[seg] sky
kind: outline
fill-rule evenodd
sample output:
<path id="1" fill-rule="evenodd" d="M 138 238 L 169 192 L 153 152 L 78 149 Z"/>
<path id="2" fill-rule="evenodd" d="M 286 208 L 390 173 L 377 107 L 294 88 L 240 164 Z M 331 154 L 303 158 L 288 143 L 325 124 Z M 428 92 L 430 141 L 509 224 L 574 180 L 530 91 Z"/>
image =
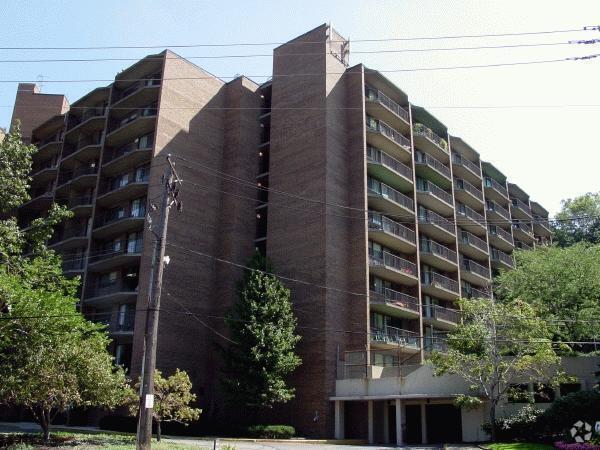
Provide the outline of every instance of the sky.
<path id="1" fill-rule="evenodd" d="M 350 65 L 361 63 L 381 71 L 562 59 L 567 57 L 600 54 L 600 44 L 568 44 L 569 40 L 600 39 L 600 31 L 587 31 L 521 36 L 428 40 L 363 42 L 359 40 L 531 32 L 555 30 L 577 30 L 600 23 L 600 0 L 555 1 L 551 0 L 435 0 L 253 1 L 150 0 L 54 1 L 3 0 L 0 18 L 0 47 L 129 46 L 160 46 L 156 49 L 43 51 L 37 50 L 0 50 L 0 61 L 28 59 L 129 58 L 133 61 L 112 61 L 12 63 L 0 62 L 0 127 L 8 127 L 18 81 L 42 80 L 42 93 L 64 93 L 72 102 L 103 82 L 54 83 L 58 80 L 108 80 L 141 57 L 175 45 L 232 43 L 283 43 L 323 23 L 329 23 L 343 36 L 350 39 Z M 455 136 L 459 136 L 553 214 L 559 210 L 561 200 L 600 190 L 600 57 L 590 60 L 498 67 L 384 73 L 408 95 L 411 102 L 428 108 Z M 228 78 L 242 73 L 260 82 L 272 73 L 271 57 L 201 59 L 196 57 L 232 55 L 271 54 L 274 45 L 253 46 L 181 48 L 173 50 L 214 74 Z M 396 50 L 512 45 L 557 44 L 529 47 L 471 50 L 400 52 Z"/>

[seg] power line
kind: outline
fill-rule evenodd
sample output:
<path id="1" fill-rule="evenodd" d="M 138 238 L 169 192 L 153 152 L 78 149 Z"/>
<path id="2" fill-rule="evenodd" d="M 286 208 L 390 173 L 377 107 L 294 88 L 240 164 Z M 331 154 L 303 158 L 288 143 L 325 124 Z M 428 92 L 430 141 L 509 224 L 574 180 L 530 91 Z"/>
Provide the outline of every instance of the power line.
<path id="1" fill-rule="evenodd" d="M 293 45 L 322 44 L 324 41 L 305 41 L 301 42 L 285 41 L 279 42 L 251 42 L 187 44 L 169 45 L 149 45 L 95 46 L 33 47 L 0 47 L 0 50 L 80 50 L 137 49 L 176 48 L 211 47 L 263 46 L 268 46 L 288 44 Z M 581 28 L 518 32 L 459 35 L 406 37 L 367 39 L 354 39 L 349 42 L 353 43 L 370 42 L 390 42 L 409 41 L 430 40 L 463 39 L 495 37 L 526 36 L 556 34 L 598 30 L 599 26 L 585 26 Z M 331 40 L 328 42 L 348 42 L 345 40 Z"/>

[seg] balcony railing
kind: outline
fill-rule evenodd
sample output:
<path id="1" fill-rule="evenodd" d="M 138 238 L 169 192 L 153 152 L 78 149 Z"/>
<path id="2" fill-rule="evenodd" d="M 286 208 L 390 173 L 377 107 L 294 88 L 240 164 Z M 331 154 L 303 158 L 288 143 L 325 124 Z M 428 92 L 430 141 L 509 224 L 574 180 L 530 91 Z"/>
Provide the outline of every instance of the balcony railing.
<path id="1" fill-rule="evenodd" d="M 495 235 L 506 241 L 510 243 L 513 243 L 513 238 L 512 234 L 497 226 L 493 225 L 489 225 L 488 228 L 489 232 L 491 235 Z"/>
<path id="2" fill-rule="evenodd" d="M 460 235 L 460 240 L 462 243 L 476 247 L 486 252 L 488 251 L 487 248 L 488 247 L 486 241 L 478 237 L 473 234 L 463 230 Z"/>
<path id="3" fill-rule="evenodd" d="M 59 132 L 45 139 L 40 141 L 35 144 L 38 149 L 46 145 L 53 143 L 62 142 L 64 136 L 62 131 Z"/>
<path id="4" fill-rule="evenodd" d="M 50 169 L 56 169 L 57 167 L 57 161 L 53 159 L 51 159 L 39 164 L 33 164 L 31 170 L 31 174 L 32 176 L 36 176 L 39 172 Z"/>
<path id="5" fill-rule="evenodd" d="M 415 243 L 415 232 L 409 228 L 382 215 L 372 211 L 368 211 L 368 225 L 370 230 L 374 230 L 383 231 L 392 234 L 410 242 Z"/>
<path id="6" fill-rule="evenodd" d="M 521 241 L 515 241 L 515 246 L 520 249 L 527 250 L 532 250 L 533 248 L 533 247 Z"/>
<path id="7" fill-rule="evenodd" d="M 429 128 L 424 125 L 420 123 L 414 123 L 413 128 L 413 134 L 423 136 L 425 137 L 434 143 L 446 153 L 448 153 L 448 146 L 447 141 L 436 134 Z"/>
<path id="8" fill-rule="evenodd" d="M 454 186 L 455 190 L 463 190 L 469 193 L 478 199 L 483 201 L 483 192 L 467 181 L 459 178 L 454 178 Z"/>
<path id="9" fill-rule="evenodd" d="M 419 165 L 425 165 L 430 167 L 440 173 L 444 176 L 449 179 L 451 178 L 451 173 L 450 169 L 441 162 L 435 158 L 420 151 L 415 151 L 415 164 Z"/>
<path id="10" fill-rule="evenodd" d="M 408 111 L 390 98 L 378 90 L 369 86 L 365 86 L 365 94 L 367 99 L 371 101 L 375 101 L 380 103 L 395 114 L 403 119 L 404 121 L 409 122 L 409 115 Z"/>
<path id="11" fill-rule="evenodd" d="M 96 283 L 91 283 L 86 289 L 86 298 L 98 297 L 108 295 L 124 292 L 130 293 L 134 293 L 138 291 L 138 283 L 137 279 L 132 279 L 124 278 L 126 279 L 118 280 L 113 283 L 106 284 Z"/>
<path id="12" fill-rule="evenodd" d="M 485 227 L 486 220 L 484 216 L 480 214 L 468 206 L 458 202 L 456 211 L 457 215 L 465 216 L 480 224 Z"/>
<path id="13" fill-rule="evenodd" d="M 132 210 L 128 209 L 109 212 L 103 215 L 99 216 L 96 222 L 96 227 L 100 227 L 122 220 L 133 218 L 138 218 L 142 219 L 145 218 L 145 208 L 137 208 L 139 209 Z"/>
<path id="14" fill-rule="evenodd" d="M 128 310 L 126 311 L 121 311 L 117 312 L 117 320 L 113 329 L 118 332 L 124 332 L 133 331 L 135 322 L 135 310 Z"/>
<path id="15" fill-rule="evenodd" d="M 490 278 L 490 273 L 489 269 L 482 265 L 472 260 L 465 258 L 461 256 L 460 261 L 460 265 L 461 269 L 476 274 L 485 278 Z"/>
<path id="16" fill-rule="evenodd" d="M 85 262 L 85 258 L 81 257 L 77 258 L 71 257 L 69 255 L 65 255 L 62 263 L 62 267 L 63 271 L 79 271 L 84 269 Z"/>
<path id="17" fill-rule="evenodd" d="M 455 165 L 459 165 L 469 170 L 477 176 L 481 177 L 481 170 L 479 166 L 471 161 L 463 157 L 459 154 L 454 153 L 452 159 L 452 160 Z"/>
<path id="18" fill-rule="evenodd" d="M 98 170 L 98 166 L 86 166 L 84 167 L 80 167 L 70 171 L 60 173 L 58 180 L 58 187 L 82 176 L 89 175 L 93 175 L 97 174 Z"/>
<path id="19" fill-rule="evenodd" d="M 425 351 L 434 351 L 442 353 L 447 353 L 448 349 L 448 344 L 446 338 L 436 337 L 425 337 Z"/>
<path id="20" fill-rule="evenodd" d="M 65 145 L 63 150 L 62 157 L 63 159 L 72 154 L 86 147 L 91 146 L 100 146 L 102 143 L 102 137 L 93 137 L 87 136 L 89 137 L 84 138 L 79 141 L 77 145 Z"/>
<path id="21" fill-rule="evenodd" d="M 375 180 L 369 177 L 368 180 L 368 189 L 369 193 L 375 194 L 385 198 L 393 201 L 405 207 L 410 210 L 414 210 L 414 203 L 412 199 L 393 188 L 381 182 Z"/>
<path id="22" fill-rule="evenodd" d="M 464 295 L 468 298 L 491 298 L 490 292 L 482 290 L 469 285 L 464 285 L 462 286 Z"/>
<path id="23" fill-rule="evenodd" d="M 53 188 L 51 187 L 44 187 L 32 190 L 30 194 L 30 198 L 29 202 L 37 199 L 46 198 L 53 198 L 54 194 L 53 193 Z"/>
<path id="24" fill-rule="evenodd" d="M 131 113 L 121 120 L 114 123 L 109 131 L 109 132 L 113 132 L 119 129 L 141 117 L 146 117 L 155 116 L 158 110 L 156 105 L 154 104 L 142 108 L 134 109 Z"/>
<path id="25" fill-rule="evenodd" d="M 88 120 L 97 117 L 103 117 L 106 113 L 106 106 L 98 106 L 94 107 L 86 108 L 83 113 L 81 119 L 74 116 L 69 117 L 67 125 L 67 132 L 71 131 L 74 128 Z"/>
<path id="26" fill-rule="evenodd" d="M 419 302 L 417 298 L 404 293 L 387 288 L 383 288 L 380 292 L 372 290 L 370 292 L 371 300 L 375 302 L 383 302 L 393 304 L 399 307 L 411 310 L 418 313 L 419 311 Z"/>
<path id="27" fill-rule="evenodd" d="M 369 117 L 367 117 L 366 125 L 368 129 L 377 132 L 379 132 L 388 138 L 392 140 L 405 149 L 410 150 L 411 146 L 410 140 L 394 129 L 382 121 Z"/>
<path id="28" fill-rule="evenodd" d="M 419 208 L 419 223 L 424 224 L 433 224 L 438 226 L 453 234 L 455 233 L 455 225 L 443 217 L 432 211 L 428 209 L 423 208 Z"/>
<path id="29" fill-rule="evenodd" d="M 422 272 L 422 284 L 440 287 L 449 291 L 458 293 L 459 291 L 458 283 L 456 281 L 435 272 Z"/>
<path id="30" fill-rule="evenodd" d="M 499 261 L 503 263 L 512 267 L 514 266 L 514 262 L 513 257 L 497 249 L 493 248 L 492 247 L 491 255 L 491 259 L 494 260 Z"/>
<path id="31" fill-rule="evenodd" d="M 155 74 L 150 77 L 137 82 L 128 87 L 122 91 L 120 97 L 119 95 L 119 100 L 124 98 L 145 87 L 157 86 L 161 85 L 160 74 Z"/>
<path id="32" fill-rule="evenodd" d="M 430 253 L 452 262 L 456 263 L 457 259 L 457 253 L 447 247 L 429 239 L 421 238 L 420 241 L 420 251 L 423 253 Z"/>
<path id="33" fill-rule="evenodd" d="M 79 196 L 70 198 L 67 200 L 66 205 L 69 209 L 72 208 L 80 206 L 91 206 L 92 204 L 93 196 L 91 195 L 82 195 L 84 196 Z"/>
<path id="34" fill-rule="evenodd" d="M 497 203 L 493 201 L 492 201 L 487 200 L 486 203 L 487 210 L 491 212 L 495 212 L 501 216 L 509 220 L 510 220 L 511 217 L 509 211 Z"/>
<path id="35" fill-rule="evenodd" d="M 507 198 L 508 198 L 508 192 L 506 186 L 505 186 L 498 182 L 494 179 L 490 177 L 485 177 L 484 182 L 485 187 L 491 188 L 495 190 L 503 196 Z"/>
<path id="36" fill-rule="evenodd" d="M 531 210 L 529 206 L 518 198 L 512 198 L 511 200 L 512 206 L 518 208 L 522 210 L 529 216 L 531 216 Z"/>
<path id="37" fill-rule="evenodd" d="M 375 251 L 369 248 L 369 261 L 370 265 L 387 267 L 411 276 L 417 276 L 417 265 L 405 259 L 386 251 Z"/>
<path id="38" fill-rule="evenodd" d="M 140 147 L 140 142 L 132 142 L 114 150 L 108 156 L 108 153 L 105 153 L 103 164 L 105 164 L 125 155 L 133 152 L 139 150 L 152 150 L 152 144 L 147 147 Z"/>
<path id="39" fill-rule="evenodd" d="M 99 253 L 89 258 L 89 263 L 94 263 L 122 255 L 135 254 L 141 253 L 143 248 L 143 238 L 132 240 L 128 240 L 126 239 L 110 243 L 110 246 L 98 249 Z"/>
<path id="40" fill-rule="evenodd" d="M 99 195 L 103 195 L 116 190 L 121 189 L 131 184 L 138 183 L 143 183 L 148 182 L 149 176 L 149 170 L 140 175 L 133 174 L 125 180 L 125 179 L 118 178 L 105 183 L 100 191 Z"/>
<path id="41" fill-rule="evenodd" d="M 417 186 L 417 192 L 425 192 L 429 193 L 448 204 L 453 205 L 452 195 L 448 193 L 438 186 L 432 182 L 427 180 L 418 179 Z"/>
<path id="42" fill-rule="evenodd" d="M 420 338 L 418 333 L 394 327 L 390 326 L 385 326 L 381 328 L 371 328 L 371 337 L 373 341 L 390 344 L 396 344 L 401 347 L 410 347 L 416 349 L 420 349 Z"/>
<path id="43" fill-rule="evenodd" d="M 413 176 L 413 172 L 411 168 L 394 158 L 390 156 L 386 153 L 380 150 L 370 146 L 368 146 L 367 151 L 367 157 L 369 161 L 375 162 L 381 164 L 411 180 L 412 180 Z"/>
<path id="44" fill-rule="evenodd" d="M 512 224 L 512 228 L 514 229 L 518 229 L 529 235 L 533 235 L 533 231 L 531 227 L 531 226 L 524 222 L 513 222 Z"/>
<path id="45" fill-rule="evenodd" d="M 88 237 L 89 233 L 89 228 L 86 226 L 78 226 L 76 227 L 68 228 L 52 237 L 49 242 L 51 245 L 68 239 L 75 238 L 84 238 Z"/>
<path id="46" fill-rule="evenodd" d="M 431 318 L 442 320 L 456 324 L 460 322 L 461 315 L 460 311 L 455 309 L 447 308 L 437 305 L 425 305 L 424 308 L 425 316 Z"/>
<path id="47" fill-rule="evenodd" d="M 549 231 L 550 229 L 549 220 L 547 217 L 543 217 L 538 215 L 532 215 L 534 223 L 541 226 Z"/>

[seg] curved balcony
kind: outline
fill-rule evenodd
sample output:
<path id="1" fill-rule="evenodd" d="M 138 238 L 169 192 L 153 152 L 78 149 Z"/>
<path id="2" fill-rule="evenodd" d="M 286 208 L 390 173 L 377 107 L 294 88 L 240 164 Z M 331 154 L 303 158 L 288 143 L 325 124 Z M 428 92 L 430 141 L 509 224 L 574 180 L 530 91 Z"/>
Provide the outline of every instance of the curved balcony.
<path id="1" fill-rule="evenodd" d="M 464 204 L 469 206 L 473 208 L 481 208 L 484 202 L 483 192 L 475 186 L 464 179 L 454 178 L 454 194 L 456 199 Z"/>
<path id="2" fill-rule="evenodd" d="M 412 319 L 418 319 L 420 314 L 420 306 L 417 298 L 404 293 L 387 288 L 384 288 L 379 292 L 371 290 L 369 294 L 371 310 L 395 317 L 402 317 Z"/>
<path id="3" fill-rule="evenodd" d="M 454 212 L 453 196 L 432 182 L 418 178 L 417 181 L 417 197 L 418 203 L 443 215 L 450 215 Z"/>
<path id="4" fill-rule="evenodd" d="M 134 330 L 135 320 L 135 310 L 128 310 L 124 312 L 116 312 L 114 313 L 110 312 L 90 315 L 89 320 L 99 324 L 106 325 L 108 331 L 110 335 L 125 335 L 132 334 Z"/>
<path id="5" fill-rule="evenodd" d="M 126 117 L 122 119 L 112 126 L 110 131 L 106 137 L 106 144 L 112 147 L 120 147 L 133 140 L 137 137 L 151 133 L 156 128 L 157 108 L 154 104 L 146 107 L 135 110 Z"/>
<path id="6" fill-rule="evenodd" d="M 83 190 L 87 188 L 93 188 L 96 186 L 98 167 L 94 165 L 95 166 L 87 166 L 81 167 L 65 172 L 60 173 L 58 179 L 57 187 L 56 189 L 57 193 L 61 193 L 66 190 L 72 189 Z"/>
<path id="7" fill-rule="evenodd" d="M 452 153 L 453 174 L 461 178 L 467 179 L 471 182 L 477 185 L 481 184 L 481 169 L 479 165 L 469 160 L 465 157 L 457 153 Z"/>
<path id="8" fill-rule="evenodd" d="M 452 279 L 435 272 L 422 272 L 421 276 L 422 286 L 422 292 L 433 297 L 449 300 L 454 300 L 459 297 L 459 287 L 458 282 Z"/>
<path id="9" fill-rule="evenodd" d="M 367 178 L 368 191 L 368 202 L 369 206 L 377 210 L 391 215 L 403 217 L 414 217 L 414 203 L 412 199 L 406 195 L 389 186 L 370 177 Z"/>
<path id="10" fill-rule="evenodd" d="M 136 82 L 124 89 L 120 94 L 118 100 L 114 101 L 111 107 L 111 116 L 120 117 L 127 114 L 127 109 L 138 108 L 158 100 L 161 84 L 160 73 L 150 77 Z"/>
<path id="11" fill-rule="evenodd" d="M 84 216 L 89 217 L 92 215 L 93 205 L 93 195 L 81 195 L 73 197 L 67 199 L 63 204 L 67 203 L 66 204 L 67 208 L 74 213 L 75 217 L 79 217 Z"/>
<path id="12" fill-rule="evenodd" d="M 510 207 L 511 215 L 513 219 L 527 220 L 531 221 L 532 217 L 531 210 L 529 206 L 518 198 L 512 198 Z"/>
<path id="13" fill-rule="evenodd" d="M 126 170 L 140 166 L 142 164 L 151 160 L 153 147 L 141 148 L 138 147 L 138 143 L 133 142 L 111 151 L 106 148 L 103 159 L 102 170 L 104 175 L 111 176 L 121 173 Z"/>
<path id="14" fill-rule="evenodd" d="M 447 243 L 455 242 L 456 230 L 455 225 L 451 222 L 438 214 L 426 208 L 420 207 L 418 215 L 419 229 L 425 232 L 429 236 L 439 241 Z"/>
<path id="15" fill-rule="evenodd" d="M 480 236 L 485 235 L 487 229 L 485 217 L 468 206 L 461 203 L 457 202 L 456 213 L 457 222 L 460 227 L 467 229 L 472 233 Z"/>
<path id="16" fill-rule="evenodd" d="M 412 157 L 412 148 L 410 140 L 393 128 L 385 123 L 367 115 L 366 125 L 367 137 L 367 142 L 380 149 L 397 159 L 406 163 L 410 162 Z"/>
<path id="17" fill-rule="evenodd" d="M 365 86 L 365 107 L 367 114 L 380 118 L 402 132 L 407 134 L 410 130 L 410 118 L 408 110 L 401 106 L 379 90 L 369 86 Z"/>
<path id="18" fill-rule="evenodd" d="M 387 349 L 392 348 L 409 353 L 420 352 L 420 337 L 418 333 L 390 326 L 386 326 L 381 328 L 371 328 L 371 344 L 373 347 Z"/>
<path id="19" fill-rule="evenodd" d="M 474 283 L 477 285 L 488 285 L 490 281 L 491 276 L 489 268 L 470 259 L 465 258 L 460 254 L 460 267 L 461 271 L 460 274 L 462 279 L 470 283 Z"/>
<path id="20" fill-rule="evenodd" d="M 430 154 L 441 161 L 445 163 L 449 161 L 449 150 L 447 141 L 439 136 L 426 126 L 420 123 L 413 123 L 413 136 L 415 147 L 425 152 Z"/>
<path id="21" fill-rule="evenodd" d="M 416 252 L 416 243 L 415 232 L 409 228 L 383 215 L 373 211 L 368 211 L 368 225 L 369 239 L 392 249 L 400 251 L 409 254 Z"/>
<path id="22" fill-rule="evenodd" d="M 413 183 L 413 173 L 412 169 L 395 158 L 380 150 L 370 146 L 367 146 L 367 172 L 371 175 L 391 186 L 397 189 L 402 189 L 407 190 L 412 189 Z"/>
<path id="23" fill-rule="evenodd" d="M 420 249 L 420 262 L 431 265 L 445 271 L 451 272 L 457 270 L 457 253 L 451 249 L 435 241 L 425 238 L 422 236 L 420 240 L 419 251 Z"/>
<path id="24" fill-rule="evenodd" d="M 503 203 L 508 202 L 509 198 L 507 187 L 494 179 L 490 177 L 484 177 L 484 187 L 486 199 L 488 199 Z"/>
<path id="25" fill-rule="evenodd" d="M 34 153 L 33 158 L 34 160 L 43 159 L 47 159 L 53 156 L 60 154 L 63 144 L 63 135 L 61 131 L 35 144 L 38 149 L 36 153 Z"/>
<path id="26" fill-rule="evenodd" d="M 48 209 L 51 205 L 53 201 L 54 195 L 52 188 L 41 188 L 39 189 L 35 189 L 31 192 L 30 196 L 30 200 L 22 204 L 19 208 L 38 211 L 43 211 Z"/>
<path id="27" fill-rule="evenodd" d="M 62 268 L 63 272 L 67 275 L 74 275 L 84 271 L 85 267 L 85 257 L 75 257 L 68 255 L 63 255 Z"/>
<path id="28" fill-rule="evenodd" d="M 88 270 L 95 272 L 106 272 L 118 267 L 135 265 L 139 263 L 143 249 L 143 241 L 141 238 L 134 240 L 123 240 L 114 242 L 108 247 L 98 249 L 96 254 L 89 257 L 88 266 Z"/>
<path id="29" fill-rule="evenodd" d="M 467 256 L 479 259 L 484 259 L 488 257 L 488 246 L 487 242 L 483 239 L 469 232 L 464 230 L 460 230 L 458 236 L 458 243 L 460 251 Z"/>
<path id="30" fill-rule="evenodd" d="M 489 224 L 488 229 L 489 240 L 490 244 L 504 251 L 512 251 L 514 248 L 514 242 L 513 238 L 512 233 L 503 229 L 498 226 Z"/>
<path id="31" fill-rule="evenodd" d="M 106 107 L 98 107 L 96 108 L 91 108 L 83 113 L 82 118 L 80 119 L 73 117 L 69 120 L 68 127 L 65 133 L 65 142 L 71 143 L 76 141 L 78 134 L 91 134 L 96 131 L 102 130 L 105 126 L 106 120 Z"/>
<path id="32" fill-rule="evenodd" d="M 87 242 L 90 235 L 89 232 L 89 228 L 85 226 L 75 226 L 58 233 L 51 238 L 49 242 L 49 247 L 55 250 L 63 250 L 83 247 L 87 246 Z"/>
<path id="33" fill-rule="evenodd" d="M 105 238 L 111 236 L 115 236 L 124 233 L 141 230 L 145 220 L 145 211 L 142 209 L 136 211 L 128 210 L 128 209 L 115 212 L 109 212 L 101 216 L 97 219 L 93 234 L 94 238 Z"/>
<path id="34" fill-rule="evenodd" d="M 77 145 L 65 145 L 62 155 L 61 164 L 61 168 L 73 169 L 83 163 L 94 161 L 99 161 L 102 145 L 102 138 L 89 137 L 79 141 Z"/>
<path id="35" fill-rule="evenodd" d="M 47 161 L 46 163 L 32 166 L 31 175 L 31 185 L 44 185 L 56 179 L 57 171 L 58 166 L 56 162 L 52 161 Z"/>
<path id="36" fill-rule="evenodd" d="M 460 310 L 453 309 L 431 304 L 432 305 L 423 305 L 423 321 L 437 328 L 448 330 L 452 329 L 461 321 L 461 314 Z"/>
<path id="37" fill-rule="evenodd" d="M 519 240 L 524 242 L 527 244 L 532 245 L 535 240 L 532 227 L 528 223 L 522 222 L 512 222 L 512 230 L 515 240 Z"/>
<path id="38" fill-rule="evenodd" d="M 432 181 L 436 184 L 443 188 L 448 189 L 451 187 L 451 173 L 450 168 L 437 159 L 418 150 L 415 150 L 415 168 L 417 175 Z"/>
<path id="39" fill-rule="evenodd" d="M 411 286 L 418 284 L 417 268 L 415 264 L 405 259 L 386 251 L 377 252 L 369 249 L 369 267 L 371 272 L 378 277 L 397 283 Z"/>
<path id="40" fill-rule="evenodd" d="M 513 257 L 495 248 L 491 248 L 491 253 L 490 258 L 492 267 L 497 269 L 502 268 L 506 269 L 510 269 L 514 268 L 514 262 Z"/>
<path id="41" fill-rule="evenodd" d="M 137 279 L 129 279 L 125 278 L 114 283 L 104 285 L 97 283 L 92 283 L 86 287 L 84 298 L 84 304 L 86 305 L 98 307 L 99 306 L 105 306 L 133 300 L 137 297 L 138 289 L 138 284 Z"/>
<path id="42" fill-rule="evenodd" d="M 146 194 L 148 187 L 148 176 L 147 174 L 142 177 L 140 177 L 129 179 L 125 182 L 120 180 L 118 183 L 110 183 L 106 184 L 99 194 L 96 200 L 97 204 L 101 206 L 106 206 L 133 199 L 138 198 Z"/>

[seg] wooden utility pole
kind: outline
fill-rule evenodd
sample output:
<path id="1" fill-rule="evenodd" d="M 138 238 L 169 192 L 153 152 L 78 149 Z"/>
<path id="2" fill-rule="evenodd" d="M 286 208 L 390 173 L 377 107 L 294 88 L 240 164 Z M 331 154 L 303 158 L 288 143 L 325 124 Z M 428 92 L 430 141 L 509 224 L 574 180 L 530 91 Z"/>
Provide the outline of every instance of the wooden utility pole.
<path id="1" fill-rule="evenodd" d="M 170 207 L 174 205 L 181 211 L 181 203 L 178 198 L 181 181 L 177 175 L 169 154 L 167 156 L 168 168 L 167 172 L 163 177 L 163 192 L 160 213 L 159 229 L 156 233 L 150 228 L 156 238 L 150 277 L 149 295 L 147 307 L 144 340 L 144 350 L 142 368 L 142 375 L 136 448 L 142 450 L 147 450 L 151 448 L 153 407 L 154 401 L 154 374 L 156 362 L 157 333 L 159 316 L 163 271 L 165 264 L 164 258 Z"/>

